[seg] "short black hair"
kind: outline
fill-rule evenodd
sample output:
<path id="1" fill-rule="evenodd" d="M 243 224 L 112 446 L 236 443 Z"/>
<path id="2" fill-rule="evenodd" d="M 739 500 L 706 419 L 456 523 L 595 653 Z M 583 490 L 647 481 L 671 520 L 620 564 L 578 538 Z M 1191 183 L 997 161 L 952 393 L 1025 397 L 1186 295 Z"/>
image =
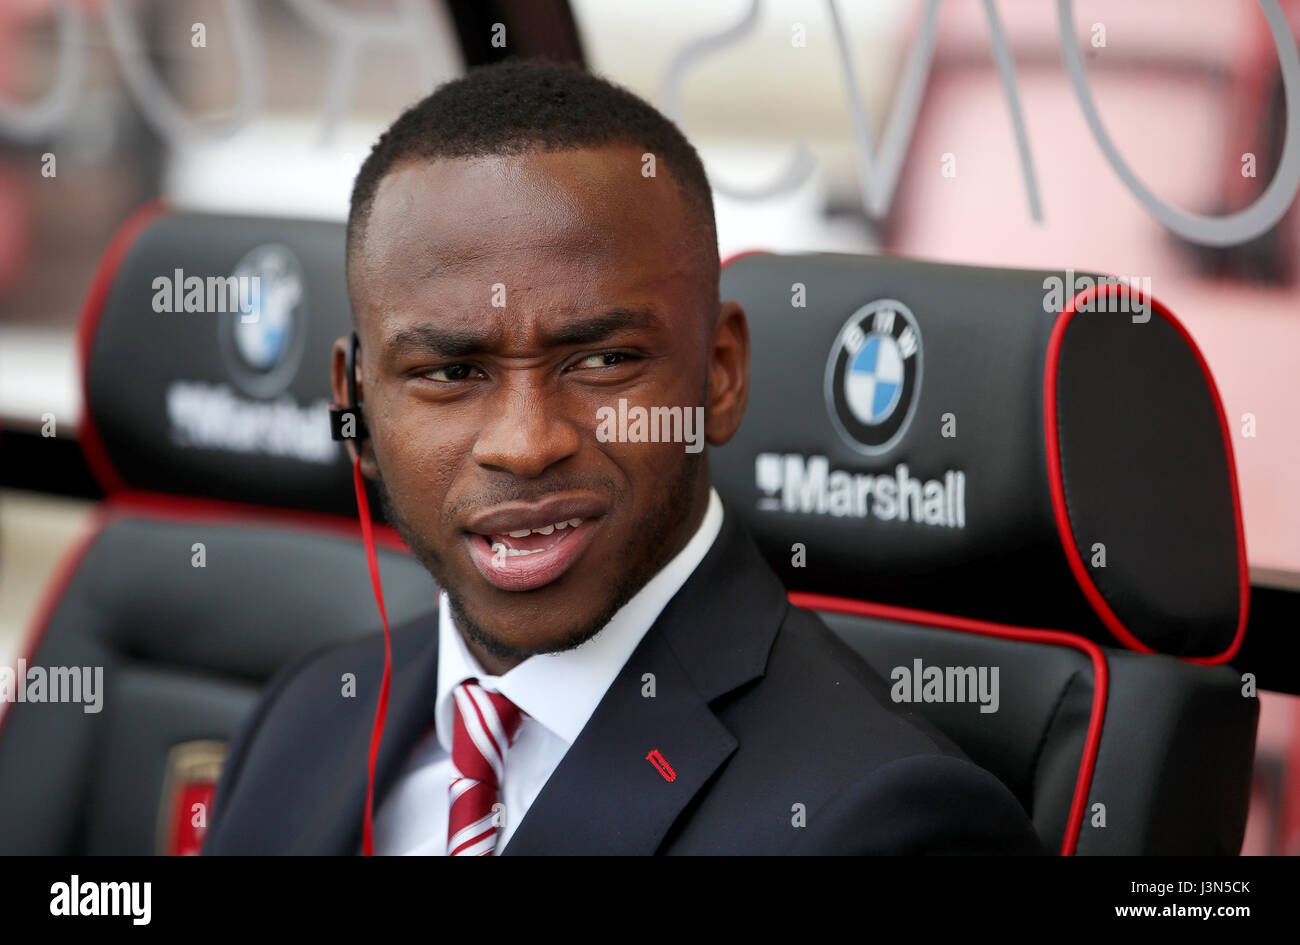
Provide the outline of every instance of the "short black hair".
<path id="1" fill-rule="evenodd" d="M 716 227 L 710 186 L 698 153 L 674 123 L 647 102 L 621 86 L 570 65 L 535 59 L 515 59 L 475 68 L 462 77 L 447 82 L 407 110 L 381 135 L 359 170 L 352 191 L 346 238 L 349 261 L 364 231 L 380 181 L 398 162 L 413 158 L 435 159 L 512 154 L 616 144 L 636 144 L 667 165 L 685 204 L 700 245 L 709 247 L 714 269 L 710 281 L 716 287 L 718 259 Z"/>

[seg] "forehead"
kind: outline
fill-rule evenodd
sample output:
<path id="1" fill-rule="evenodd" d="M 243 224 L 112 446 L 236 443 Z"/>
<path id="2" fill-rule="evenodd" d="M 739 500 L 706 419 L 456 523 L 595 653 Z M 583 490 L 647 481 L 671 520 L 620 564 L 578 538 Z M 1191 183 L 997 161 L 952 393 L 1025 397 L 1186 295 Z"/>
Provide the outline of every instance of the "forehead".
<path id="1" fill-rule="evenodd" d="M 503 285 L 507 299 L 539 306 L 626 303 L 628 295 L 656 296 L 660 305 L 676 307 L 698 298 L 699 275 L 704 269 L 683 200 L 664 163 L 657 162 L 655 177 L 644 176 L 640 146 L 612 146 L 452 159 L 410 160 L 395 167 L 380 182 L 352 268 L 353 293 L 359 321 L 385 320 L 420 299 L 488 306 L 493 287 Z"/>

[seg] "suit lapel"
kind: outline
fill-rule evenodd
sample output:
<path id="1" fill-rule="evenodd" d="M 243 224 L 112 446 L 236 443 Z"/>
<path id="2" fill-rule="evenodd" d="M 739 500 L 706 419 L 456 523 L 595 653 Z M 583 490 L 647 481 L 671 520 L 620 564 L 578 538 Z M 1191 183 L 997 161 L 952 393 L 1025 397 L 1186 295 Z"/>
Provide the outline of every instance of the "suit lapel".
<path id="1" fill-rule="evenodd" d="M 646 636 L 532 805 L 502 853 L 507 854 L 652 854 L 682 809 L 738 745 L 702 700 L 661 635 Z M 654 674 L 655 697 L 642 697 L 643 674 Z M 646 757 L 654 750 L 663 760 L 663 773 Z"/>
<path id="2" fill-rule="evenodd" d="M 437 691 L 438 615 L 438 610 L 392 632 L 393 666 L 386 723 L 375 767 L 375 811 L 396 779 L 407 757 L 427 731 L 434 716 Z M 297 853 L 348 855 L 360 853 L 368 775 L 369 746 L 382 672 L 382 652 L 375 676 L 375 702 L 370 702 L 363 712 L 350 711 L 341 735 L 344 745 L 338 776 L 331 780 L 319 798 L 316 814 L 309 828 L 301 832 Z"/>
<path id="3" fill-rule="evenodd" d="M 784 587 L 766 564 L 733 509 L 728 509 L 714 545 L 646 634 L 526 814 L 502 855 L 557 854 L 654 854 L 678 816 L 738 746 L 737 741 L 711 710 L 708 702 L 761 675 L 787 604 Z M 661 765 L 647 758 L 655 751 Z M 655 695 L 646 695 L 652 678 Z"/>

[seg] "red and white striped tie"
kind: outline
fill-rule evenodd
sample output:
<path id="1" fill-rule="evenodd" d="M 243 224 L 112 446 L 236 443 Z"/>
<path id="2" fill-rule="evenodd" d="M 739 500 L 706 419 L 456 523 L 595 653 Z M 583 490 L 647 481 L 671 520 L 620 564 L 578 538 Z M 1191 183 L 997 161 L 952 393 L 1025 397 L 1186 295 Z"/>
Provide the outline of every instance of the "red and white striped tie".
<path id="1" fill-rule="evenodd" d="M 451 781 L 447 852 L 449 856 L 490 855 L 494 853 L 498 836 L 498 811 L 493 809 L 497 803 L 503 775 L 505 756 L 522 720 L 522 711 L 499 693 L 486 691 L 472 678 L 457 686 L 453 693 L 456 707 L 452 752 L 453 765 L 458 775 Z"/>

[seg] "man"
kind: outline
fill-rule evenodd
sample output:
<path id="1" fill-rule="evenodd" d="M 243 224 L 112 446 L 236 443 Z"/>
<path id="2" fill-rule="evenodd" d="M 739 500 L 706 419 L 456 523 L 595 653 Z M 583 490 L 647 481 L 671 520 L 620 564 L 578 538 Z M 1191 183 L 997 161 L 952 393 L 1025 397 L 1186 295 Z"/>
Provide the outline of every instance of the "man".
<path id="1" fill-rule="evenodd" d="M 719 266 L 710 190 L 698 155 L 675 127 L 641 99 L 598 78 L 552 64 L 512 63 L 470 73 L 412 107 L 381 137 L 356 178 L 348 227 L 348 280 L 360 348 L 356 377 L 369 438 L 361 443 L 361 471 L 380 486 L 387 516 L 441 588 L 437 613 L 392 632 L 392 696 L 374 778 L 376 853 L 1042 853 L 1031 824 L 1012 794 L 927 724 L 891 703 L 886 684 L 814 616 L 794 608 L 742 525 L 711 488 L 707 454 L 682 442 L 621 442 L 600 425 L 601 412 L 618 404 L 680 409 L 682 438 L 698 407 L 708 445 L 725 444 L 741 423 L 748 392 L 748 333 L 740 306 L 719 300 Z M 310 655 L 277 675 L 231 751 L 219 787 L 205 853 L 355 853 L 361 848 L 369 742 L 384 641 L 374 636 Z M 346 402 L 346 339 L 338 340 L 332 368 L 336 400 Z M 339 695 L 348 673 L 365 699 Z"/>

